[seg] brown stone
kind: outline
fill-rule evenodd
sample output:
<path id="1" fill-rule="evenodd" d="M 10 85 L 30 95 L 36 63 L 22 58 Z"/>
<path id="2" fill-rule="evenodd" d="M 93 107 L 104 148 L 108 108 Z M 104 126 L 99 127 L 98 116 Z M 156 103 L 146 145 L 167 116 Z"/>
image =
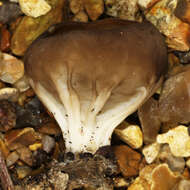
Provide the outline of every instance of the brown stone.
<path id="1" fill-rule="evenodd" d="M 14 164 L 16 163 L 19 158 L 19 156 L 16 151 L 12 152 L 11 152 L 6 159 L 6 163 L 8 167 L 9 167 Z"/>
<path id="2" fill-rule="evenodd" d="M 37 18 L 33 18 L 28 16 L 24 16 L 17 27 L 13 35 L 11 42 L 11 49 L 14 54 L 19 55 L 23 55 L 25 51 L 32 42 L 41 34 L 48 29 L 51 25 L 61 22 L 63 12 L 62 9 L 64 5 L 65 0 L 53 0 L 49 2 L 52 7 L 51 11 L 50 11 L 45 15 L 41 16 Z"/>
<path id="3" fill-rule="evenodd" d="M 17 148 L 17 152 L 19 155 L 20 160 L 21 160 L 30 166 L 32 166 L 33 162 L 32 157 L 32 153 L 29 148 L 25 147 L 23 147 L 18 149 Z"/>
<path id="4" fill-rule="evenodd" d="M 0 137 L 0 150 L 5 158 L 7 158 L 7 157 L 9 154 L 9 150 L 5 144 L 5 143 Z"/>
<path id="5" fill-rule="evenodd" d="M 32 170 L 30 167 L 26 166 L 17 166 L 16 169 L 17 175 L 19 179 L 22 179 L 30 174 Z"/>
<path id="6" fill-rule="evenodd" d="M 181 20 L 184 22 L 189 23 L 190 25 L 190 1 L 188 0 L 182 0 L 178 1 L 178 3 L 174 13 L 175 15 L 176 16 Z"/>
<path id="7" fill-rule="evenodd" d="M 123 145 L 119 145 L 121 146 L 116 146 L 115 145 L 114 150 L 117 160 L 117 162 L 122 173 L 124 177 L 132 177 L 138 175 L 140 162 L 141 162 L 141 155 L 137 152 L 127 146 Z"/>
<path id="8" fill-rule="evenodd" d="M 161 124 L 158 113 L 158 101 L 157 101 L 151 97 L 146 103 L 142 105 L 138 111 L 138 114 L 140 121 L 143 133 L 144 143 L 149 144 L 147 143 L 152 143 L 156 141 L 156 137 L 159 131 Z"/>
<path id="9" fill-rule="evenodd" d="M 53 121 L 50 121 L 50 122 L 43 124 L 38 128 L 38 132 L 43 133 L 49 135 L 56 135 L 56 136 L 61 134 L 61 130 L 57 123 Z"/>
<path id="10" fill-rule="evenodd" d="M 12 130 L 6 133 L 5 136 L 5 142 L 7 146 L 11 148 L 11 147 L 16 143 L 27 146 L 33 144 L 36 140 L 36 136 L 35 132 L 33 128 L 26 128 L 22 129 L 18 129 Z"/>
<path id="11" fill-rule="evenodd" d="M 7 27 L 2 27 L 1 31 L 1 35 L 0 46 L 1 51 L 6 52 L 10 49 L 10 36 L 11 38 L 10 32 L 5 28 Z"/>
<path id="12" fill-rule="evenodd" d="M 171 190 L 178 184 L 181 179 L 181 177 L 176 175 L 168 168 L 167 164 L 161 164 L 154 169 L 152 173 L 152 185 L 151 190 Z"/>

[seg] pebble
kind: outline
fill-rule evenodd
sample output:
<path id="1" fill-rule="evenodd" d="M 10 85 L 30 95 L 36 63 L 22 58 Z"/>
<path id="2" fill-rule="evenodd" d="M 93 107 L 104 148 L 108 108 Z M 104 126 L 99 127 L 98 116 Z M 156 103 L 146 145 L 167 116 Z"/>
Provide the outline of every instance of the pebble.
<path id="1" fill-rule="evenodd" d="M 9 149 L 12 150 L 14 147 L 15 145 L 17 148 L 18 144 L 20 144 L 19 146 L 20 148 L 20 145 L 28 146 L 35 143 L 37 138 L 35 132 L 33 128 L 31 128 L 27 127 L 29 128 L 17 129 L 11 130 L 6 133 L 5 134 L 5 142 Z"/>
<path id="2" fill-rule="evenodd" d="M 11 48 L 12 52 L 16 55 L 22 56 L 31 43 L 40 35 L 50 27 L 51 25 L 56 24 L 62 21 L 63 12 L 64 0 L 53 0 L 49 1 L 50 5 L 52 8 L 46 15 L 36 18 L 25 16 L 22 18 L 15 30 L 11 39 Z"/>
<path id="3" fill-rule="evenodd" d="M 174 174 L 169 168 L 167 164 L 161 164 L 157 165 L 153 164 L 154 165 L 148 165 L 140 171 L 140 174 L 129 187 L 128 190 L 170 190 L 174 188 L 181 181 L 182 177 Z"/>
<path id="4" fill-rule="evenodd" d="M 83 0 L 84 6 L 87 13 L 92 21 L 94 21 L 98 19 L 101 14 L 103 14 L 104 10 L 104 1 L 102 0 Z"/>
<path id="5" fill-rule="evenodd" d="M 17 81 L 15 82 L 13 86 L 17 89 L 20 91 L 18 92 L 23 92 L 27 91 L 30 87 L 28 79 L 25 74 L 24 76 Z"/>
<path id="6" fill-rule="evenodd" d="M 32 153 L 29 148 L 25 147 L 21 147 L 23 148 L 20 148 L 16 150 L 19 156 L 19 159 L 26 163 L 27 165 L 32 166 L 33 164 Z"/>
<path id="7" fill-rule="evenodd" d="M 82 0 L 70 0 L 69 3 L 70 9 L 73 14 L 76 14 L 84 10 L 84 5 Z"/>
<path id="8" fill-rule="evenodd" d="M 184 170 L 185 166 L 185 162 L 184 158 L 180 157 L 177 157 L 173 156 L 168 145 L 166 144 L 162 146 L 160 152 L 158 156 L 158 160 L 163 163 L 167 163 L 169 167 L 173 172 L 177 172 L 182 173 Z"/>
<path id="9" fill-rule="evenodd" d="M 154 190 L 164 190 L 162 189 L 169 190 L 174 189 L 175 186 L 180 182 L 181 178 L 181 176 L 177 175 L 174 174 L 169 168 L 167 164 L 159 164 L 152 172 L 152 184 L 151 189 Z"/>
<path id="10" fill-rule="evenodd" d="M 190 180 L 186 180 L 184 179 L 183 181 L 182 179 L 178 185 L 178 189 L 176 190 L 189 190 L 190 188 Z"/>
<path id="11" fill-rule="evenodd" d="M 160 143 L 168 143 L 170 148 L 173 155 L 177 157 L 189 157 L 190 155 L 190 137 L 188 133 L 188 128 L 184 126 L 181 125 L 173 129 L 170 129 L 167 133 L 161 134 L 157 136 L 157 142 Z"/>
<path id="12" fill-rule="evenodd" d="M 0 100 L 8 100 L 12 102 L 16 102 L 18 100 L 19 94 L 18 90 L 15 88 L 6 87 L 1 89 L 0 90 Z"/>
<path id="13" fill-rule="evenodd" d="M 113 147 L 114 149 L 115 154 L 117 162 L 121 171 L 121 172 L 125 178 L 133 177 L 137 175 L 138 175 L 140 162 L 141 160 L 141 154 L 140 154 L 127 146 L 123 145 L 119 145 L 121 146 L 117 146 Z"/>
<path id="14" fill-rule="evenodd" d="M 19 16 L 19 15 L 23 14 L 22 13 L 18 4 L 10 2 L 10 1 L 5 0 L 0 2 L 3 4 L 1 4 L 0 9 L 0 22 L 4 24 L 7 23 L 8 23 Z"/>
<path id="15" fill-rule="evenodd" d="M 140 21 L 142 20 L 142 18 L 139 11 L 138 1 L 136 0 L 130 1 L 132 0 L 105 0 L 106 14 L 115 17 L 120 18 L 125 20 Z"/>
<path id="16" fill-rule="evenodd" d="M 28 16 L 30 16 L 36 18 L 38 17 L 46 14 L 51 10 L 51 6 L 46 2 L 48 1 L 42 0 L 19 0 L 19 2 L 22 12 Z"/>
<path id="17" fill-rule="evenodd" d="M 4 100 L 0 101 L 0 130 L 1 132 L 5 132 L 9 130 L 10 130 L 16 126 L 16 115 L 14 105 L 8 101 Z"/>
<path id="18" fill-rule="evenodd" d="M 169 48 L 180 51 L 188 51 L 190 48 L 190 44 L 189 40 L 190 36 L 189 29 L 190 31 L 190 25 L 185 22 L 184 22 L 177 17 L 175 16 L 174 12 L 176 8 L 179 1 L 177 0 L 161 0 L 152 7 L 150 11 L 145 12 L 145 16 L 148 21 L 149 21 L 158 28 L 158 30 L 166 36 L 166 42 Z M 183 6 L 181 12 L 183 12 Z"/>
<path id="19" fill-rule="evenodd" d="M 142 129 L 143 133 L 143 142 L 146 144 L 154 143 L 156 140 L 156 138 L 160 129 L 161 125 L 161 123 L 159 117 L 159 112 L 158 101 L 151 97 L 138 109 L 138 115 Z"/>
<path id="20" fill-rule="evenodd" d="M 55 142 L 54 138 L 51 137 L 47 135 L 45 135 L 44 137 L 43 135 L 42 141 L 43 149 L 46 153 L 50 153 L 55 146 Z"/>
<path id="21" fill-rule="evenodd" d="M 114 187 L 119 188 L 124 188 L 125 187 L 126 188 L 129 184 L 129 183 L 125 178 L 121 177 L 118 177 L 113 179 L 114 181 L 113 180 L 114 184 Z"/>
<path id="22" fill-rule="evenodd" d="M 11 152 L 6 159 L 7 168 L 8 167 L 9 167 L 14 164 L 19 160 L 19 156 L 17 152 L 15 151 L 13 152 Z"/>
<path id="23" fill-rule="evenodd" d="M 9 51 L 10 47 L 10 37 L 11 37 L 10 33 L 6 27 L 4 25 L 1 29 L 1 35 L 0 46 L 0 50 L 4 52 L 5 52 Z"/>
<path id="24" fill-rule="evenodd" d="M 117 136 L 123 141 L 133 148 L 136 149 L 140 148 L 142 146 L 143 142 L 143 135 L 141 130 L 139 126 L 137 125 L 132 125 L 128 124 L 125 122 L 124 122 L 118 126 L 114 131 Z"/>
<path id="25" fill-rule="evenodd" d="M 138 5 L 143 9 L 148 9 L 152 7 L 153 5 L 159 1 L 161 0 L 138 0 Z"/>
<path id="26" fill-rule="evenodd" d="M 42 148 L 42 143 L 35 143 L 31 145 L 29 145 L 29 149 L 32 151 L 35 151 L 39 149 L 40 148 Z"/>
<path id="27" fill-rule="evenodd" d="M 144 156 L 147 163 L 150 164 L 155 161 L 159 153 L 160 149 L 160 144 L 159 144 L 156 142 L 149 145 L 147 145 L 143 148 L 142 152 Z"/>
<path id="28" fill-rule="evenodd" d="M 4 140 L 3 139 L 2 140 L 0 136 L 0 149 L 5 159 L 6 157 L 7 159 L 7 155 L 8 156 L 10 152 L 6 145 L 5 144 Z"/>
<path id="29" fill-rule="evenodd" d="M 76 13 L 72 19 L 72 21 L 81 22 L 88 22 L 88 15 L 83 11 L 78 12 L 77 15 Z"/>
<path id="30" fill-rule="evenodd" d="M 15 168 L 18 178 L 18 179 L 22 179 L 27 176 L 32 172 L 32 169 L 30 167 L 26 166 L 18 166 Z"/>
<path id="31" fill-rule="evenodd" d="M 60 128 L 56 122 L 52 121 L 49 122 L 41 124 L 37 130 L 38 132 L 49 135 L 55 135 L 57 136 L 62 134 L 60 133 L 62 133 Z"/>
<path id="32" fill-rule="evenodd" d="M 19 80 L 19 79 L 23 77 L 24 73 L 24 63 L 22 61 L 11 55 L 6 53 L 0 53 L 0 80 L 4 81 L 4 82 L 12 84 Z"/>

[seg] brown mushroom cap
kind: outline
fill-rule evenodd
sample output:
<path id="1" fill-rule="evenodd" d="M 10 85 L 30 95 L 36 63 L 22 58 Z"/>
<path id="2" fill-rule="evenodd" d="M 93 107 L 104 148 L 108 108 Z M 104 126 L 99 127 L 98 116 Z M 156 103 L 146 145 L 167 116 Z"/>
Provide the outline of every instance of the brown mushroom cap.
<path id="1" fill-rule="evenodd" d="M 149 22 L 141 23 L 123 21 L 116 19 L 109 19 L 91 23 L 75 23 L 71 22 L 58 25 L 44 34 L 32 44 L 26 53 L 25 58 L 26 73 L 30 79 L 32 86 L 42 101 L 53 113 L 59 124 L 69 122 L 69 125 L 74 125 L 78 122 L 79 126 L 72 130 L 72 132 L 91 133 L 92 130 L 84 132 L 90 124 L 96 125 L 97 130 L 101 128 L 99 132 L 103 136 L 98 138 L 105 142 L 100 143 L 98 146 L 107 144 L 107 140 L 102 140 L 110 138 L 111 133 L 107 128 L 113 129 L 126 117 L 133 112 L 149 97 L 153 94 L 167 69 L 167 54 L 165 44 L 162 36 Z M 97 141 L 96 135 L 92 135 L 91 141 Z M 75 118 L 76 122 L 70 120 L 71 116 Z M 61 112 L 64 118 L 60 119 Z M 68 130 L 72 129 L 69 126 Z"/>

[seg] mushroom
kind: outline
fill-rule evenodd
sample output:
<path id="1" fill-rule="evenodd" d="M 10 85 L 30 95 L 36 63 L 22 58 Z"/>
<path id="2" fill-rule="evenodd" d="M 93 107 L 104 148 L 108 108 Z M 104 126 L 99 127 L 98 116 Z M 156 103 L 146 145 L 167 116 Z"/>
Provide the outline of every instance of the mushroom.
<path id="1" fill-rule="evenodd" d="M 111 136 L 114 129 L 129 115 L 135 111 L 154 93 L 161 83 L 163 79 L 163 75 L 167 69 L 167 53 L 164 41 L 162 36 L 149 22 L 140 23 L 118 20 L 120 19 L 107 19 L 89 23 L 82 23 L 68 22 L 60 24 L 50 28 L 46 33 L 41 36 L 30 46 L 25 55 L 25 60 L 26 71 L 31 85 L 40 99 L 53 115 L 61 128 L 65 142 L 66 150 L 74 153 L 85 152 L 95 153 L 101 146 L 105 146 L 110 144 Z"/>

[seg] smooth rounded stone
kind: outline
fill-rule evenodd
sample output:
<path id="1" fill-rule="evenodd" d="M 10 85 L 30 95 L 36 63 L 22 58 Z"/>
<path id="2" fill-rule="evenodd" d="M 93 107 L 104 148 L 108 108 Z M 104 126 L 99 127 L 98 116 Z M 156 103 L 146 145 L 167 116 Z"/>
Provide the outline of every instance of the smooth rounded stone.
<path id="1" fill-rule="evenodd" d="M 19 80 L 19 79 L 23 77 L 24 73 L 24 63 L 22 61 L 11 55 L 6 53 L 0 53 L 0 79 L 5 82 L 8 83 L 12 84 Z"/>
<path id="2" fill-rule="evenodd" d="M 167 163 L 170 169 L 174 172 L 178 172 L 182 173 L 184 170 L 185 166 L 185 162 L 184 158 L 180 157 L 177 157 L 173 156 L 168 145 L 166 143 L 163 147 L 162 145 L 160 152 L 158 156 L 158 159 L 160 162 Z"/>
<path id="3" fill-rule="evenodd" d="M 17 81 L 15 82 L 13 86 L 21 92 L 23 92 L 27 91 L 30 87 L 29 82 L 26 76 L 25 75 Z"/>
<path id="4" fill-rule="evenodd" d="M 179 157 L 189 157 L 190 155 L 190 137 L 188 132 L 188 128 L 184 126 L 181 125 L 177 127 L 169 130 L 169 131 L 163 134 L 158 135 L 157 138 L 157 142 L 160 143 L 168 143 L 171 151 L 174 156 Z"/>
<path id="5" fill-rule="evenodd" d="M 137 125 L 132 125 L 128 124 L 125 122 L 124 122 L 120 124 L 114 131 L 117 136 L 123 141 L 133 148 L 136 149 L 140 148 L 142 146 L 143 142 L 143 135 L 141 130 L 139 126 Z"/>
<path id="6" fill-rule="evenodd" d="M 43 15 L 47 14 L 51 9 L 51 6 L 46 2 L 48 1 L 42 0 L 19 0 L 19 2 L 22 12 L 28 16 L 30 16 L 36 18 Z"/>
<path id="7" fill-rule="evenodd" d="M 114 17 L 118 17 L 122 19 L 136 21 L 141 21 L 142 19 L 142 18 L 139 11 L 138 0 L 132 0 L 134 1 L 128 0 L 105 0 L 106 14 Z"/>
<path id="8" fill-rule="evenodd" d="M 84 7 L 83 0 L 70 0 L 69 3 L 70 9 L 73 14 L 76 14 L 84 10 Z"/>
<path id="9" fill-rule="evenodd" d="M 46 135 L 44 136 L 43 136 L 42 140 L 43 150 L 48 153 L 50 153 L 55 146 L 55 142 L 54 138 L 51 137 L 47 135 Z"/>
<path id="10" fill-rule="evenodd" d="M 159 153 L 160 149 L 160 143 L 159 145 L 156 141 L 155 143 L 153 143 L 144 147 L 142 151 L 143 154 L 147 163 L 150 164 L 155 161 Z"/>

